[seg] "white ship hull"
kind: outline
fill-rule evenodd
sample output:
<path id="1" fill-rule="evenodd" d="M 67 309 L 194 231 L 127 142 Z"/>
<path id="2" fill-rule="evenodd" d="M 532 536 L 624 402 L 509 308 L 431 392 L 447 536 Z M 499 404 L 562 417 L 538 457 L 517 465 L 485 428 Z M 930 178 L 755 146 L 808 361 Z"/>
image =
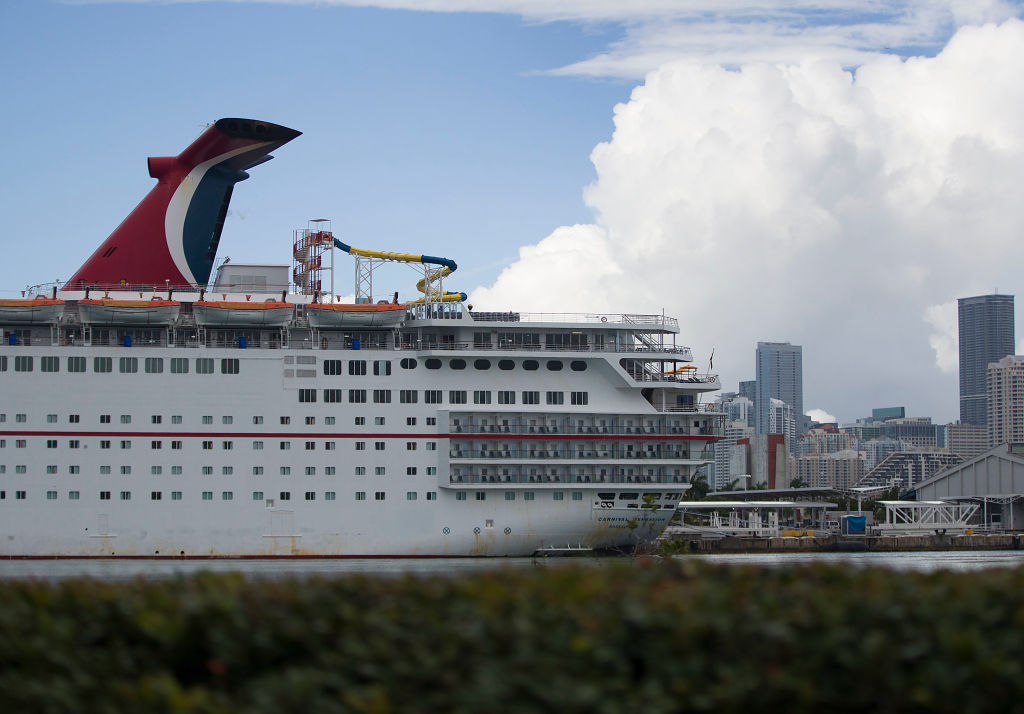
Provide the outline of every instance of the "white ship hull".
<path id="1" fill-rule="evenodd" d="M 2 402 L 0 414 L 0 557 L 194 557 L 525 556 L 540 551 L 629 548 L 657 537 L 668 522 L 694 468 L 707 461 L 708 430 L 709 414 L 658 411 L 619 364 L 617 353 L 513 353 L 379 349 L 239 349 L 167 346 L 121 347 L 49 344 L 0 347 Z M 524 392 L 587 394 L 587 406 L 522 405 Z M 500 379 L 502 388 L 517 395 L 513 405 L 499 405 L 497 395 L 488 394 L 489 404 L 450 403 L 456 392 L 469 402 Z M 522 368 L 535 359 L 564 362 L 566 368 L 556 372 Z M 451 360 L 489 360 L 490 369 L 449 369 Z M 17 357 L 32 357 L 33 371 L 15 371 Z M 435 353 L 444 355 L 443 369 L 425 369 Z M 429 403 L 425 386 L 438 389 L 443 403 Z M 85 358 L 85 373 L 68 371 L 75 358 Z M 40 371 L 44 359 L 59 359 L 57 371 Z M 513 360 L 516 368 L 499 372 L 499 357 Z M 365 366 L 366 374 L 349 374 L 349 361 Z M 417 360 L 415 369 L 402 369 L 402 360 Z M 325 403 L 330 390 L 344 401 Z M 300 402 L 302 389 L 317 401 Z M 185 373 L 171 361 L 186 360 Z M 416 403 L 401 402 L 414 391 Z"/>
<path id="2" fill-rule="evenodd" d="M 432 513 L 412 505 L 378 504 L 363 515 L 330 503 L 300 504 L 293 509 L 267 509 L 261 504 L 201 504 L 204 508 L 190 520 L 157 503 L 116 504 L 104 513 L 67 504 L 44 511 L 27 508 L 20 518 L 4 518 L 4 544 L 0 556 L 17 558 L 88 557 L 266 558 L 271 557 L 507 557 L 576 550 L 628 550 L 661 534 L 673 511 L 639 513 L 624 510 L 595 510 L 591 503 L 568 503 L 556 508 L 551 503 L 495 509 L 475 504 L 460 512 L 449 493 L 452 502 L 439 501 Z M 52 521 L 47 533 L 39 532 L 38 517 Z M 490 519 L 494 527 L 480 527 Z M 635 518 L 635 529 L 626 524 Z"/>

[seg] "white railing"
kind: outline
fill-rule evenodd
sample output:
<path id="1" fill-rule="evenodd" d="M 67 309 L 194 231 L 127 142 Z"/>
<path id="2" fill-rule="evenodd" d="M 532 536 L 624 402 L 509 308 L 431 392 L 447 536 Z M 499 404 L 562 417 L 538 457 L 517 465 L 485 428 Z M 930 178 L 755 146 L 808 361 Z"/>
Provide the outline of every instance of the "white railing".
<path id="1" fill-rule="evenodd" d="M 512 312 L 470 311 L 466 313 L 476 322 L 493 322 L 560 323 L 626 325 L 661 328 L 674 331 L 678 331 L 678 319 L 661 315 L 610 314 L 590 313 L 530 313 Z"/>
<path id="2" fill-rule="evenodd" d="M 678 355 L 681 361 L 692 361 L 692 353 L 689 347 L 667 347 L 653 348 L 637 345 L 559 345 L 537 344 L 507 344 L 495 346 L 490 344 L 482 344 L 466 342 L 428 343 L 403 344 L 400 348 L 408 350 L 471 351 L 502 352 L 582 352 L 619 353 L 665 354 Z"/>

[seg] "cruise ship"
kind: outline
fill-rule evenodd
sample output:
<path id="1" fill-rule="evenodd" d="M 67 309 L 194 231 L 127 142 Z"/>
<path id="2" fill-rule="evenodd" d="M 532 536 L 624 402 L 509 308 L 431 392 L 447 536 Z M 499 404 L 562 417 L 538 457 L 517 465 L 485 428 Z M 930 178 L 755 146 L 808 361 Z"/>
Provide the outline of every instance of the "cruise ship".
<path id="1" fill-rule="evenodd" d="M 156 186 L 68 281 L 0 301 L 0 558 L 102 557 L 188 558 L 513 556 L 626 549 L 658 537 L 722 431 L 722 417 L 703 398 L 720 387 L 716 375 L 698 373 L 689 348 L 678 343 L 678 320 L 658 314 L 545 314 L 473 310 L 461 292 L 444 290 L 458 266 L 449 258 L 354 248 L 335 236 L 328 221 L 314 220 L 281 241 L 292 262 L 277 266 L 215 261 L 233 187 L 300 132 L 273 123 L 221 118 L 178 155 L 147 160 Z M 372 294 L 375 270 L 416 269 L 419 292 L 405 300 Z M 343 305 L 334 294 L 333 275 L 355 267 L 355 303 Z"/>

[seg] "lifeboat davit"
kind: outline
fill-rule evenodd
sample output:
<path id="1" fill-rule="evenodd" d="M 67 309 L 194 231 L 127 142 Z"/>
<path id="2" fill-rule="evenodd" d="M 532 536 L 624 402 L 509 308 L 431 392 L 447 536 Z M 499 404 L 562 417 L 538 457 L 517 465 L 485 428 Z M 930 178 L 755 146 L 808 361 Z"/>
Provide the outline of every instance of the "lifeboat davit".
<path id="1" fill-rule="evenodd" d="M 169 325 L 177 319 L 180 309 L 180 302 L 172 300 L 163 300 L 156 298 L 149 300 L 120 300 L 105 298 L 101 299 L 84 299 L 78 301 L 78 308 L 81 321 L 86 324 L 137 325 Z"/>
<path id="2" fill-rule="evenodd" d="M 0 299 L 0 324 L 7 324 L 16 323 L 20 324 L 37 323 L 42 324 L 56 322 L 63 313 L 64 300 L 41 297 L 27 299 Z"/>
<path id="3" fill-rule="evenodd" d="M 390 327 L 401 323 L 406 316 L 407 306 L 403 304 L 320 304 L 314 303 L 306 306 L 305 311 L 310 325 L 317 328 L 368 327 Z"/>
<path id="4" fill-rule="evenodd" d="M 284 326 L 292 320 L 294 312 L 293 304 L 285 302 L 238 302 L 216 301 L 198 301 L 193 304 L 193 312 L 197 324 L 207 326 Z"/>

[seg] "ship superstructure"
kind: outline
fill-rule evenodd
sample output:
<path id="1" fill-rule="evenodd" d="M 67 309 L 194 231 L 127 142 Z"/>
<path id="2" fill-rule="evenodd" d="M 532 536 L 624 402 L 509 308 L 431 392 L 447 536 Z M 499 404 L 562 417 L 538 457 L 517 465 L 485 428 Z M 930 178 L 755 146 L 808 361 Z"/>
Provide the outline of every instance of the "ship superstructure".
<path id="1" fill-rule="evenodd" d="M 194 557 L 527 555 L 538 552 L 630 547 L 659 535 L 698 468 L 712 461 L 711 444 L 721 436 L 721 415 L 702 402 L 703 394 L 720 388 L 716 376 L 696 373 L 689 348 L 677 345 L 678 322 L 662 315 L 489 313 L 468 308 L 463 294 L 443 290 L 443 281 L 457 266 L 446 258 L 355 249 L 339 241 L 322 221 L 293 237 L 293 266 L 229 274 L 222 265 L 212 286 L 146 272 L 145 284 L 115 270 L 90 274 L 84 265 L 72 282 L 43 296 L 1 301 L 0 401 L 0 555 L 19 557 L 88 556 Z M 373 302 L 371 261 L 421 264 L 421 296 L 411 302 Z M 357 304 L 338 304 L 310 260 L 322 268 L 326 250 L 341 250 L 356 259 Z M 201 230 L 215 244 L 220 237 L 220 223 Z M 196 173 L 185 164 L 181 181 Z"/>

